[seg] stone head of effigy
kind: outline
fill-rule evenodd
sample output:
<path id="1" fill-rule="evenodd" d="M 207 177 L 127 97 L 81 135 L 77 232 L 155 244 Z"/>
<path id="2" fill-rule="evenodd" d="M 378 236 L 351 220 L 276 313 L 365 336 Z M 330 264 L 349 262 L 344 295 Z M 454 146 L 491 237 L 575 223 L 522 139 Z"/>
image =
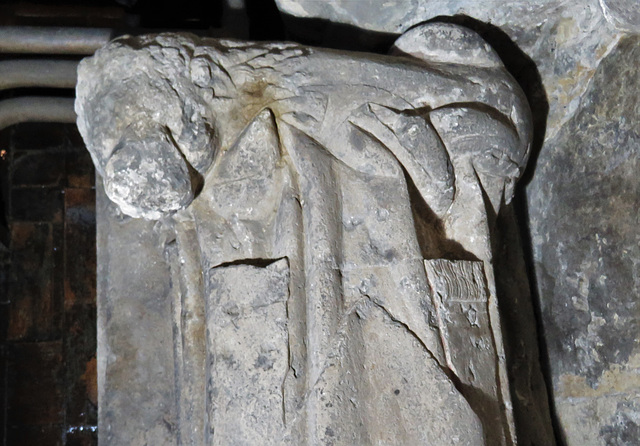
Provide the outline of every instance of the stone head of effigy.
<path id="1" fill-rule="evenodd" d="M 83 61 L 79 69 L 80 82 L 77 89 L 87 101 L 77 101 L 78 125 L 86 140 L 90 142 L 90 152 L 99 173 L 104 177 L 107 194 L 131 216 L 159 219 L 164 213 L 174 212 L 190 204 L 198 185 L 198 179 L 210 166 L 215 154 L 217 137 L 210 104 L 205 101 L 208 86 L 202 80 L 207 69 L 193 55 L 194 46 L 190 39 L 179 36 L 159 37 L 124 37 L 114 42 L 106 49 L 98 51 L 94 57 Z M 133 48 L 145 48 L 132 63 L 131 54 Z M 85 113 L 85 107 L 91 107 L 91 113 Z M 100 72 L 98 76 L 88 74 Z"/>

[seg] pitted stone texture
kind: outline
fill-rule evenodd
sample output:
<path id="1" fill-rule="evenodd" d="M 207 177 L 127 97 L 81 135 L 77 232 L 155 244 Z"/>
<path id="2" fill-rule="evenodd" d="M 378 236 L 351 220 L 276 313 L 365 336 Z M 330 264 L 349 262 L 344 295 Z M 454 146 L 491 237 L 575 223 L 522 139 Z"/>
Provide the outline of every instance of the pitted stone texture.
<path id="1" fill-rule="evenodd" d="M 291 444 L 290 436 L 286 434 L 286 417 L 283 385 L 289 369 L 288 334 L 286 308 L 289 295 L 289 267 L 286 259 L 281 259 L 267 266 L 239 265 L 222 266 L 212 269 L 207 275 L 207 287 L 206 306 L 209 316 L 207 326 L 209 351 L 208 376 L 209 436 L 206 440 L 207 445 L 255 444 L 270 445 Z"/>
<path id="2" fill-rule="evenodd" d="M 495 354 L 492 337 L 484 270 L 482 261 L 451 261 L 439 259 L 425 262 L 428 281 L 435 295 L 434 302 L 439 325 L 446 341 L 444 348 L 447 364 L 456 373 L 462 385 L 468 385 L 478 390 L 467 397 L 471 400 L 483 401 L 477 405 L 482 408 L 476 412 L 486 426 L 495 426 L 484 431 L 488 444 L 499 443 L 503 434 L 498 427 L 503 425 L 496 395 L 497 389 L 492 380 L 485 378 L 496 375 L 496 365 L 491 359 Z M 460 349 L 470 352 L 464 357 L 452 353 Z M 477 348 L 469 348 L 470 344 Z"/>
<path id="3" fill-rule="evenodd" d="M 152 229 L 156 223 L 140 219 L 123 218 L 116 205 L 108 200 L 99 181 L 97 187 L 97 250 L 98 360 L 99 442 L 106 445 L 145 444 L 163 446 L 175 446 L 179 412 L 175 406 L 174 367 L 171 310 L 172 288 L 169 265 L 165 262 L 159 234 Z"/>
<path id="4" fill-rule="evenodd" d="M 186 207 L 191 200 L 188 184 L 196 190 L 199 175 L 205 176 L 217 151 L 229 149 L 252 117 L 267 106 L 282 120 L 312 136 L 335 157 L 365 174 L 398 175 L 395 156 L 426 181 L 415 182 L 441 218 L 451 204 L 455 185 L 449 158 L 463 158 L 483 172 L 493 160 L 499 164 L 491 172 L 492 179 L 480 178 L 493 203 L 511 201 L 513 184 L 523 171 L 530 151 L 531 121 L 525 97 L 489 46 L 474 32 L 448 24 L 427 24 L 413 30 L 397 42 L 396 50 L 406 57 L 377 57 L 368 61 L 357 54 L 343 54 L 288 44 L 253 45 L 230 41 L 205 41 L 210 44 L 198 46 L 201 41 L 181 35 L 122 37 L 80 64 L 77 94 L 78 125 L 99 172 L 105 176 L 107 190 L 129 215 L 151 218 Z M 475 141 L 473 153 L 437 146 L 439 135 L 449 139 L 452 125 L 463 127 L 470 138 L 484 128 L 503 142 L 486 137 Z M 127 154 L 135 144 L 146 154 L 140 162 L 147 168 L 138 181 L 146 184 L 135 187 L 133 171 L 120 173 L 121 187 L 111 183 L 112 173 L 105 171 L 113 157 L 121 168 L 138 160 Z M 422 142 L 413 142 L 401 131 L 406 125 L 426 134 Z M 496 111 L 497 120 L 462 104 L 475 102 Z M 353 139 L 359 150 L 347 150 L 341 141 Z M 452 36 L 466 45 L 451 45 Z M 393 89 L 388 89 L 388 79 L 394 79 Z M 150 162 L 154 158 L 167 160 L 160 163 Z M 459 117 L 453 122 L 442 116 Z M 397 129 L 388 127 L 391 118 Z"/>
<path id="5" fill-rule="evenodd" d="M 497 55 L 492 51 L 490 46 L 473 31 L 446 23 L 434 23 L 429 26 L 421 26 L 411 29 L 403 34 L 394 44 L 394 49 L 422 60 L 429 60 L 435 63 L 439 62 L 449 64 L 472 64 L 479 67 L 502 67 L 502 62 Z"/>
<path id="6" fill-rule="evenodd" d="M 551 372 L 558 416 L 569 445 L 633 444 L 637 441 L 640 363 L 640 343 L 638 336 L 640 325 L 640 235 L 639 230 L 640 188 L 638 159 L 640 108 L 637 98 L 640 93 L 640 38 L 625 38 L 599 67 L 579 112 L 554 140 L 548 141 L 540 156 L 536 173 L 527 190 L 535 266 L 545 334 L 549 351 Z"/>
<path id="7" fill-rule="evenodd" d="M 127 128 L 142 122 L 151 125 L 165 127 L 168 135 L 189 164 L 196 170 L 202 173 L 210 166 L 214 153 L 210 150 L 212 141 L 216 138 L 215 125 L 200 91 L 205 90 L 212 96 L 211 71 L 206 68 L 212 64 L 201 60 L 193 53 L 194 45 L 191 39 L 177 34 L 167 38 L 149 39 L 145 37 L 124 37 L 116 44 L 112 44 L 108 51 L 98 50 L 92 58 L 85 59 L 79 64 L 78 72 L 77 95 L 85 97 L 91 97 L 100 103 L 100 107 L 94 107 L 89 114 L 85 110 L 83 101 L 76 101 L 77 124 L 91 154 L 98 172 L 102 175 L 106 164 Z M 131 67 L 130 48 L 131 43 L 147 49 L 137 57 L 135 67 Z M 108 64 L 109 69 L 100 69 Z"/>
<path id="8" fill-rule="evenodd" d="M 410 32 L 395 45 L 399 55 L 382 56 L 317 49 L 294 44 L 221 41 L 169 35 L 120 38 L 83 63 L 77 98 L 80 124 L 89 149 L 107 175 L 105 182 L 125 214 L 159 220 L 145 239 L 156 261 L 149 270 L 169 269 L 174 380 L 172 412 L 179 415 L 171 430 L 175 439 L 186 444 L 248 444 L 335 445 L 418 444 L 511 445 L 518 442 L 494 277 L 491 229 L 502 206 L 512 198 L 513 185 L 524 169 L 531 145 L 531 119 L 524 95 L 490 48 L 474 32 L 449 24 L 427 24 Z M 546 403 L 540 399 L 531 405 L 541 433 L 548 418 Z M 433 268 L 428 281 L 424 259 L 460 260 L 451 267 Z M 126 239 L 132 238 L 125 224 L 112 229 Z M 124 320 L 105 320 L 105 329 Z M 160 249 L 166 254 L 163 263 L 156 260 Z M 554 441 L 540 434 L 544 445 Z"/>
<path id="9" fill-rule="evenodd" d="M 119 205 L 123 212 L 133 217 L 143 217 L 149 219 L 160 219 L 164 214 L 181 209 L 191 202 L 193 194 L 189 171 L 187 164 L 171 140 L 165 129 L 159 126 L 155 126 L 140 135 L 132 126 L 128 128 L 106 164 L 104 171 L 105 190 L 110 199 Z"/>
<path id="10" fill-rule="evenodd" d="M 444 16 L 466 16 L 499 28 L 529 57 L 535 62 L 545 88 L 549 105 L 549 117 L 546 130 L 548 136 L 553 136 L 576 111 L 581 97 L 585 91 L 600 61 L 615 45 L 620 36 L 618 30 L 606 19 L 598 0 L 587 0 L 578 2 L 562 0 L 487 0 L 483 1 L 471 0 L 402 0 L 386 2 L 375 0 L 352 1 L 348 0 L 275 0 L 279 8 L 284 13 L 301 18 L 318 18 L 356 26 L 365 30 L 397 34 L 401 34 L 418 24 Z M 606 11 L 611 10 L 609 17 L 618 17 L 622 20 L 631 20 L 637 13 L 636 1 L 612 1 L 602 0 Z"/>
<path id="11" fill-rule="evenodd" d="M 618 29 L 629 32 L 634 33 L 640 32 L 640 9 L 636 0 L 600 0 L 600 4 L 607 20 L 611 23 Z"/>

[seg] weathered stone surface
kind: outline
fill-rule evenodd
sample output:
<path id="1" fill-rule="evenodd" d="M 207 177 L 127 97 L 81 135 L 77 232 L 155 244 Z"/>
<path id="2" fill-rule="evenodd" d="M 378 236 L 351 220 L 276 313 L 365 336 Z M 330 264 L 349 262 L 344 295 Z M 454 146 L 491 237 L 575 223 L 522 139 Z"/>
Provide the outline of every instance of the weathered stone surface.
<path id="1" fill-rule="evenodd" d="M 289 368 L 287 313 L 287 303 L 289 296 L 289 268 L 287 259 L 281 259 L 267 266 L 239 265 L 222 266 L 211 270 L 207 275 L 209 292 L 206 298 L 206 305 L 209 316 L 207 323 L 209 367 L 207 395 L 210 395 L 206 445 L 253 444 L 259 437 L 264 445 L 279 445 L 291 441 L 287 438 L 284 384 Z"/>
<path id="2" fill-rule="evenodd" d="M 134 217 L 144 217 L 150 219 L 159 219 L 166 212 L 176 211 L 188 205 L 193 198 L 192 186 L 187 164 L 173 144 L 167 131 L 158 125 L 141 131 L 130 125 L 104 167 L 104 184 L 107 195 L 127 214 Z"/>
<path id="3" fill-rule="evenodd" d="M 514 0 L 510 1 L 494 0 L 477 1 L 473 0 L 440 1 L 436 0 L 398 0 L 394 2 L 337 0 L 318 1 L 312 0 L 275 0 L 279 8 L 284 13 L 300 18 L 320 18 L 335 22 L 353 25 L 366 30 L 400 34 L 418 24 L 440 17 L 464 16 L 500 29 L 529 57 L 534 61 L 542 79 L 549 105 L 546 135 L 553 136 L 576 111 L 581 97 L 588 85 L 599 62 L 615 45 L 620 36 L 616 28 L 606 19 L 598 0 L 588 0 L 579 2 L 556 0 Z M 635 21 L 638 6 L 632 1 L 603 1 L 606 11 L 611 11 L 608 16 L 620 21 Z"/>
<path id="4" fill-rule="evenodd" d="M 98 178 L 97 191 L 97 207 L 98 281 L 97 285 L 98 325 L 98 386 L 100 443 L 108 445 L 131 444 L 176 445 L 177 414 L 175 404 L 173 337 L 171 310 L 171 279 L 169 267 L 164 260 L 162 243 L 159 234 L 153 230 L 154 222 L 126 217 L 106 197 Z"/>
<path id="5" fill-rule="evenodd" d="M 629 32 L 636 33 L 640 31 L 640 11 L 637 2 L 633 0 L 600 0 L 600 4 L 607 20 L 611 23 L 618 29 Z"/>
<path id="6" fill-rule="evenodd" d="M 583 99 L 578 113 L 555 138 L 547 142 L 538 159 L 536 172 L 527 192 L 535 268 L 545 334 L 549 353 L 556 409 L 568 445 L 637 445 L 640 413 L 640 347 L 638 337 L 640 322 L 640 273 L 640 237 L 639 233 L 640 185 L 638 178 L 638 160 L 640 108 L 637 98 L 640 93 L 640 39 L 633 37 L 623 40 L 598 68 L 588 92 Z"/>
<path id="7" fill-rule="evenodd" d="M 537 120 L 541 155 L 527 194 L 529 201 L 529 219 L 544 333 L 550 355 L 549 362 L 560 434 L 569 445 L 638 444 L 637 344 L 638 320 L 637 299 L 638 225 L 637 136 L 637 50 L 631 40 L 618 44 L 624 33 L 638 33 L 640 19 L 637 1 L 615 0 L 568 2 L 555 0 L 492 2 L 411 0 L 385 3 L 332 0 L 325 2 L 278 0 L 279 9 L 298 18 L 322 18 L 375 31 L 398 33 L 415 24 L 441 16 L 459 16 L 448 19 L 469 24 L 478 19 L 477 28 L 495 36 L 503 33 L 534 61 L 542 80 L 544 94 L 529 95 Z M 526 294 L 526 283 L 516 275 L 512 277 L 498 275 L 499 292 L 511 297 L 516 290 L 518 298 L 502 302 L 508 332 L 517 332 L 530 323 L 516 310 Z M 497 234 L 498 271 L 523 270 L 523 265 L 508 247 L 517 245 L 514 228 L 507 213 L 499 219 L 504 230 Z M 522 381 L 527 365 L 518 354 L 531 339 L 524 335 L 522 344 L 507 345 L 507 352 L 514 361 L 510 370 L 514 387 L 542 389 L 538 383 Z M 515 61 L 509 65 L 515 74 L 530 69 Z M 526 398 L 522 399 L 522 415 L 526 414 Z M 543 102 L 548 99 L 548 116 Z M 500 46 L 500 38 L 491 42 Z"/>
<path id="8" fill-rule="evenodd" d="M 466 396 L 477 403 L 474 407 L 479 407 L 477 413 L 485 426 L 494 426 L 485 432 L 488 444 L 497 444 L 505 433 L 501 431 L 501 411 L 498 403 L 499 399 L 492 379 L 487 378 L 497 375 L 497 366 L 492 360 L 496 353 L 493 343 L 483 262 L 477 261 L 453 261 L 438 259 L 425 261 L 425 265 L 430 286 L 435 293 L 434 304 L 439 325 L 443 334 L 444 343 L 443 348 L 448 366 L 460 380 L 461 385 L 471 387 L 476 391 Z M 458 351 L 467 351 L 468 355 L 462 356 L 454 353 Z"/>
<path id="9" fill-rule="evenodd" d="M 103 403 L 101 421 L 123 427 L 117 434 L 172 444 L 321 444 L 325 445 L 422 444 L 509 445 L 518 443 L 493 267 L 493 228 L 501 209 L 510 199 L 530 153 L 531 121 L 525 97 L 492 50 L 475 33 L 451 24 L 428 24 L 410 31 L 398 40 L 391 56 L 328 51 L 291 44 L 204 40 L 182 35 L 126 37 L 113 42 L 80 65 L 78 90 L 79 127 L 104 179 L 106 192 L 126 215 L 160 221 L 156 224 L 109 215 L 101 241 L 105 247 L 102 308 L 107 318 L 101 320 L 103 355 L 100 368 L 105 390 L 128 378 L 127 390 L 162 368 L 162 383 L 172 377 L 174 387 L 142 391 L 134 400 L 153 401 L 159 410 L 145 414 L 138 429 L 109 417 L 133 411 L 118 395 Z M 541 444 L 550 444 L 546 402 L 538 398 L 533 406 Z M 144 256 L 149 268 L 127 278 L 126 262 L 114 264 L 118 251 L 135 260 Z M 125 286 L 136 290 L 157 276 L 149 295 L 122 302 Z M 153 354 L 117 365 L 117 355 L 141 355 L 147 341 Z M 158 326 L 158 337 L 148 341 L 142 333 L 151 322 Z M 158 427 L 161 412 L 169 430 Z M 135 337 L 125 342 L 123 332 Z"/>

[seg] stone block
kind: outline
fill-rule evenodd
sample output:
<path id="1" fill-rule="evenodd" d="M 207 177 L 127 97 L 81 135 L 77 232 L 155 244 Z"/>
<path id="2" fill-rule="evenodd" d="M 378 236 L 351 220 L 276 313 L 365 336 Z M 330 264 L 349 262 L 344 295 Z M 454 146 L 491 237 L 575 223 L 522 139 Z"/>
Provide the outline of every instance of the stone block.
<path id="1" fill-rule="evenodd" d="M 637 36 L 624 39 L 600 65 L 581 104 L 580 110 L 554 139 L 547 142 L 538 159 L 534 178 L 527 188 L 527 195 L 534 263 L 556 408 L 562 431 L 570 444 L 594 445 L 607 444 L 632 444 L 619 440 L 632 437 L 638 428 L 637 390 L 640 320 L 640 274 L 638 267 L 640 256 L 640 182 L 638 178 L 640 137 L 637 130 L 640 119 L 640 110 L 637 99 L 640 94 L 640 40 Z"/>
<path id="2" fill-rule="evenodd" d="M 99 326 L 98 364 L 102 438 L 107 443 L 136 442 L 208 444 L 435 444 L 510 445 L 517 441 L 492 262 L 492 226 L 502 205 L 509 203 L 530 151 L 531 123 L 525 97 L 491 48 L 476 33 L 452 24 L 432 23 L 410 30 L 397 40 L 390 56 L 337 52 L 293 44 L 202 41 L 187 35 L 124 37 L 80 63 L 77 95 L 78 125 L 102 177 L 99 202 Z M 434 217 L 422 225 L 439 247 L 455 245 L 472 262 L 441 258 L 428 283 L 422 252 L 436 252 L 420 246 L 413 218 L 415 204 L 407 186 L 409 179 Z M 546 406 L 540 403 L 538 423 L 546 423 Z"/>
<path id="3" fill-rule="evenodd" d="M 98 214 L 103 216 L 98 221 L 97 243 L 98 247 L 98 365 L 98 390 L 101 407 L 99 416 L 100 436 L 103 444 L 151 444 L 160 446 L 177 444 L 177 414 L 174 378 L 173 329 L 171 278 L 169 267 L 164 259 L 159 236 L 153 230 L 153 222 L 123 218 L 107 200 L 102 190 L 98 188 Z"/>

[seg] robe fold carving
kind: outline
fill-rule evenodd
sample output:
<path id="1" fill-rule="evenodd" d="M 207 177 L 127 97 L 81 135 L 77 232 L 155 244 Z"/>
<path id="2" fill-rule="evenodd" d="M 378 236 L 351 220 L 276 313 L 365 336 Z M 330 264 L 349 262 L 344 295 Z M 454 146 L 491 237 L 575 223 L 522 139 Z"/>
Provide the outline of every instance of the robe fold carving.
<path id="1" fill-rule="evenodd" d="M 130 217 L 159 221 L 156 229 L 166 234 L 163 247 L 170 266 L 177 442 L 181 444 L 240 445 L 510 445 L 516 442 L 493 276 L 489 225 L 502 204 L 511 200 L 514 184 L 526 164 L 531 136 L 529 112 L 524 96 L 492 50 L 475 33 L 453 25 L 426 24 L 405 33 L 388 56 L 331 51 L 284 43 L 250 43 L 201 39 L 185 35 L 125 37 L 113 42 L 80 65 L 77 104 L 78 124 L 111 200 Z"/>

